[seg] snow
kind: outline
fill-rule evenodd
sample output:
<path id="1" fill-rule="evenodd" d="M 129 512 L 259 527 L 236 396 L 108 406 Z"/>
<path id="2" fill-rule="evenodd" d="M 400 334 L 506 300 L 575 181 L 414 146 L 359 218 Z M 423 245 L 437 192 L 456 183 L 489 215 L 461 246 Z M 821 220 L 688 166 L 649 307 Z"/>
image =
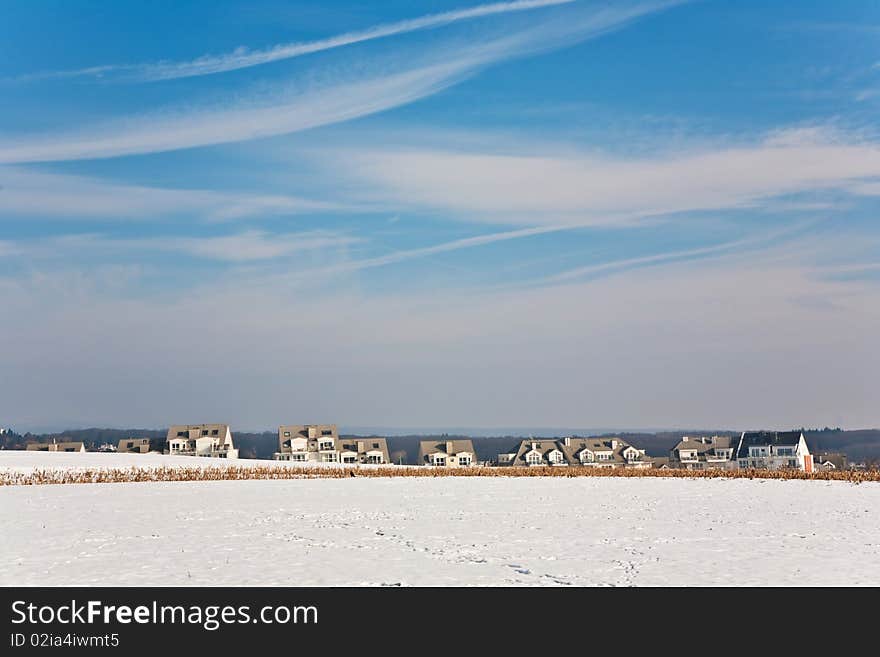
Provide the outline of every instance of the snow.
<path id="1" fill-rule="evenodd" d="M 441 478 L 365 478 L 13 486 L 0 488 L 0 585 L 781 585 L 880 585 L 880 484 L 783 480 L 635 478 L 445 477 Z"/>

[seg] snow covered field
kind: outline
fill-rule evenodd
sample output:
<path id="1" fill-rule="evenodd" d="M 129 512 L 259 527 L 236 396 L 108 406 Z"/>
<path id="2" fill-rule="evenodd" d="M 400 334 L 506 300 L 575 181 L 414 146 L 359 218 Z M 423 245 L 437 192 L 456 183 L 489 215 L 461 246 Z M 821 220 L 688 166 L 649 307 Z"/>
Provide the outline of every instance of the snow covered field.
<path id="1" fill-rule="evenodd" d="M 0 488 L 0 585 L 765 585 L 880 585 L 880 484 L 781 480 L 447 477 L 443 478 L 368 478 L 13 486 Z"/>

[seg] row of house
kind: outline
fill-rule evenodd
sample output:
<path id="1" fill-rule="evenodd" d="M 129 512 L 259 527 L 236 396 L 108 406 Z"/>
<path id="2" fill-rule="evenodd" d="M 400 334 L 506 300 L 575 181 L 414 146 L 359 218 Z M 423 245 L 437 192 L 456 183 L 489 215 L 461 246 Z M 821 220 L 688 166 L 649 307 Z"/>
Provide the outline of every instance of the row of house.
<path id="1" fill-rule="evenodd" d="M 846 456 L 840 453 L 823 453 L 811 454 L 802 431 L 747 431 L 738 436 L 683 437 L 670 452 L 668 467 L 677 467 L 696 470 L 709 468 L 732 469 L 779 469 L 792 468 L 807 472 L 823 470 L 845 469 L 847 465 Z"/>
<path id="2" fill-rule="evenodd" d="M 598 437 L 530 438 L 522 440 L 515 449 L 498 455 L 497 466 L 622 468 L 743 469 L 796 469 L 807 472 L 846 468 L 846 457 L 841 454 L 811 454 L 802 431 L 747 431 L 738 436 L 683 436 L 666 458 L 651 458 L 645 451 L 618 437 Z M 306 463 L 373 464 L 391 464 L 387 440 L 383 437 L 340 437 L 336 424 L 312 424 L 308 425 L 281 425 L 278 430 L 278 450 L 274 455 L 274 460 Z M 167 432 L 165 454 L 234 459 L 238 457 L 229 424 L 172 425 Z M 451 468 L 470 467 L 480 464 L 472 440 L 468 439 L 420 440 L 417 463 L 425 466 Z M 27 450 L 58 452 L 85 452 L 82 441 L 57 442 L 54 438 L 51 443 L 30 443 Z M 128 438 L 119 441 L 115 451 L 129 453 L 148 453 L 151 447 L 149 438 Z"/>
<path id="3" fill-rule="evenodd" d="M 636 448 L 619 438 L 592 438 L 567 437 L 559 439 L 526 439 L 521 442 L 516 452 L 498 454 L 498 464 L 509 466 L 581 466 L 599 468 L 653 468 L 653 461 L 646 455 L 645 450 Z"/>

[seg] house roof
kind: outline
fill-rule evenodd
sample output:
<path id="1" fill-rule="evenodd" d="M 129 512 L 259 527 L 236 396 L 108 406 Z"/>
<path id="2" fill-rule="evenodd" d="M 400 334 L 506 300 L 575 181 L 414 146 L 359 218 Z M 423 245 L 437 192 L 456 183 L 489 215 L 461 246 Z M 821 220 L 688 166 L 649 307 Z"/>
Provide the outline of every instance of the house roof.
<path id="1" fill-rule="evenodd" d="M 194 431 L 199 433 L 195 438 L 202 437 L 202 432 L 207 431 L 208 435 L 204 437 L 219 438 L 218 447 L 222 448 L 227 447 L 232 448 L 231 434 L 229 424 L 223 424 L 211 423 L 208 424 L 174 425 L 169 428 L 166 440 L 170 441 L 178 438 L 179 433 L 184 432 L 188 433 Z M 228 446 L 226 443 L 227 434 L 230 439 Z M 216 435 L 212 432 L 217 431 Z"/>
<path id="2" fill-rule="evenodd" d="M 674 457 L 682 451 L 695 451 L 698 457 L 715 456 L 718 450 L 731 448 L 733 440 L 730 436 L 714 436 L 710 437 L 702 437 L 694 438 L 690 437 L 686 440 L 683 439 L 671 450 Z"/>
<path id="3" fill-rule="evenodd" d="M 747 431 L 742 433 L 737 450 L 737 458 L 744 458 L 748 456 L 748 448 L 754 446 L 797 446 L 803 434 L 800 430 L 794 431 Z"/>
<path id="4" fill-rule="evenodd" d="M 464 452 L 474 453 L 473 441 L 469 439 L 457 439 L 446 441 L 420 441 L 420 450 L 423 454 L 444 453 L 452 455 Z"/>
<path id="5" fill-rule="evenodd" d="M 53 440 L 53 442 L 29 442 L 26 446 L 26 450 L 31 451 L 43 451 L 48 450 L 53 451 L 64 451 L 71 449 L 78 451 L 82 450 L 84 445 L 83 441 L 61 441 L 61 442 Z"/>
<path id="6" fill-rule="evenodd" d="M 471 439 L 451 439 L 449 440 L 422 440 L 419 444 L 419 449 L 418 462 L 422 464 L 427 463 L 431 455 L 436 454 L 444 454 L 452 456 L 463 453 L 470 453 L 476 459 L 476 453 Z"/>
<path id="7" fill-rule="evenodd" d="M 285 433 L 290 433 L 292 437 L 309 438 L 309 429 L 312 428 L 316 429 L 317 435 L 313 440 L 317 440 L 319 438 L 338 437 L 338 429 L 336 424 L 306 424 L 304 425 L 281 425 L 278 430 L 279 438 L 283 438 Z M 328 431 L 331 433 L 327 436 L 321 436 L 322 431 Z"/>
<path id="8" fill-rule="evenodd" d="M 368 452 L 381 451 L 385 462 L 390 462 L 390 457 L 387 444 L 387 439 L 383 437 L 356 437 L 354 438 L 337 438 L 335 441 L 335 450 L 342 452 L 356 452 L 360 457 Z"/>
<path id="9" fill-rule="evenodd" d="M 554 450 L 561 451 L 569 464 L 581 464 L 580 453 L 586 449 L 594 453 L 599 452 L 612 452 L 611 463 L 624 464 L 623 452 L 630 448 L 637 449 L 622 439 L 615 437 L 585 438 L 576 437 L 560 438 L 553 438 L 532 438 L 522 440 L 510 465 L 527 465 L 526 455 L 535 448 L 546 458 L 548 454 Z"/>
<path id="10" fill-rule="evenodd" d="M 150 444 L 150 438 L 126 438 L 118 441 L 117 451 L 122 451 L 135 450 L 142 452 L 149 450 Z M 128 447 L 130 443 L 132 447 Z"/>

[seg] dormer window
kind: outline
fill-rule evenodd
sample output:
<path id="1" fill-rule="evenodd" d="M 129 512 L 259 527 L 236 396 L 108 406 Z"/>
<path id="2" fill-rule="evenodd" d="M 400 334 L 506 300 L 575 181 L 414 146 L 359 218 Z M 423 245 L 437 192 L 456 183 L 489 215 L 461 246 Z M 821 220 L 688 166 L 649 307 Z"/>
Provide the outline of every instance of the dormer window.
<path id="1" fill-rule="evenodd" d="M 284 437 L 290 437 L 291 433 L 288 431 L 284 431 L 283 434 Z"/>
<path id="2" fill-rule="evenodd" d="M 538 465 L 543 462 L 543 458 L 539 452 L 534 451 L 527 454 L 526 458 L 528 465 Z"/>

